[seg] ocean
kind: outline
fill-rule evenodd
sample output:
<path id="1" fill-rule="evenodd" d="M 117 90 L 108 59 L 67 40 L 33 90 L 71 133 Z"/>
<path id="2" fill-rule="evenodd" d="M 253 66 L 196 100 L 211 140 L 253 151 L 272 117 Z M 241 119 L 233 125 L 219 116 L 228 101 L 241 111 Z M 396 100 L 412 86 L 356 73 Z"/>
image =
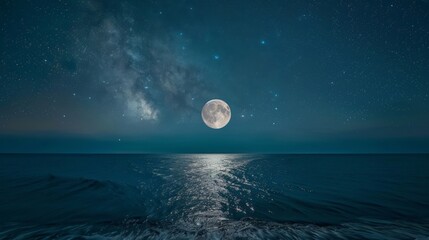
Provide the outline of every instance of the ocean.
<path id="1" fill-rule="evenodd" d="M 116 154 L 110 155 L 44 154 L 2 154 L 0 158 L 0 239 L 429 239 L 429 155 L 269 155 L 247 154 Z"/>

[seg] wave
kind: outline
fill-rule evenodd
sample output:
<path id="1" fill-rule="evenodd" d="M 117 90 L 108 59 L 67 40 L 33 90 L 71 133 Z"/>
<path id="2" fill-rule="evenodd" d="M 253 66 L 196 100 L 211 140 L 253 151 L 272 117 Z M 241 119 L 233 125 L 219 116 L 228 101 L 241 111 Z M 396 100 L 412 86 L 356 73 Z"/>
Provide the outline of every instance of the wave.
<path id="1" fill-rule="evenodd" d="M 24 226 L 17 224 L 13 224 L 6 226 L 4 230 L 0 230 L 0 238 L 5 239 L 42 239 L 54 237 L 56 239 L 117 239 L 375 239 L 379 240 L 386 239 L 428 239 L 429 224 L 424 225 L 407 222 L 396 222 L 369 220 L 357 223 L 346 223 L 338 225 L 332 225 L 322 226 L 311 224 L 287 223 L 278 223 L 255 221 L 250 219 L 237 221 L 223 221 L 214 226 L 209 227 L 205 226 L 190 225 L 184 222 L 180 223 L 168 223 L 156 222 L 131 218 L 118 222 L 107 222 L 91 224 L 42 225 Z"/>
<path id="2" fill-rule="evenodd" d="M 106 218 L 109 219 L 120 219 L 126 216 L 132 216 L 136 214 L 139 216 L 145 216 L 145 211 L 144 207 L 139 200 L 141 197 L 137 189 L 131 186 L 122 185 L 109 181 L 103 181 L 91 179 L 79 178 L 70 178 L 51 175 L 46 176 L 30 177 L 8 179 L 10 178 L 0 178 L 0 185 L 0 222 L 12 222 L 25 220 L 27 222 L 48 223 L 62 221 L 74 222 L 85 221 L 92 221 Z"/>

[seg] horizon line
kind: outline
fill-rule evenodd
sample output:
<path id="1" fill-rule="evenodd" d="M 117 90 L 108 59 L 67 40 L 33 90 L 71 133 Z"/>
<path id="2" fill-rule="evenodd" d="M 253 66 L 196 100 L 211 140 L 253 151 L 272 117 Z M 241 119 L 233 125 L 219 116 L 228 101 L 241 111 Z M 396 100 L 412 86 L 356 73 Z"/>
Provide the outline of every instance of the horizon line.
<path id="1" fill-rule="evenodd" d="M 429 152 L 0 152 L 0 155 L 166 155 L 173 154 L 177 155 L 198 154 L 232 154 L 242 154 L 265 155 L 425 155 L 429 154 Z"/>

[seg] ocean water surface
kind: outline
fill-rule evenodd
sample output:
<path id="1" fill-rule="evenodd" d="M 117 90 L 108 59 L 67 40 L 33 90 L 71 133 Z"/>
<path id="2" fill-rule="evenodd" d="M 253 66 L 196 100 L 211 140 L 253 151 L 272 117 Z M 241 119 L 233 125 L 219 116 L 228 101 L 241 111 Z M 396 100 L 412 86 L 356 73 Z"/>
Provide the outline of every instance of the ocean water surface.
<path id="1" fill-rule="evenodd" d="M 429 239 L 429 155 L 262 155 L 240 154 L 104 155 L 5 155 L 0 155 L 0 239 Z"/>

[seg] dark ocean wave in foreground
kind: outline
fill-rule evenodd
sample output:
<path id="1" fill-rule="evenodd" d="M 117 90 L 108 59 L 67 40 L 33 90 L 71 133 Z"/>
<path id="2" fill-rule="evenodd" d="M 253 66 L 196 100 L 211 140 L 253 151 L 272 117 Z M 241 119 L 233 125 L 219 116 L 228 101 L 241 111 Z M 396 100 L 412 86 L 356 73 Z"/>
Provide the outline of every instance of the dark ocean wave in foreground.
<path id="1" fill-rule="evenodd" d="M 407 222 L 372 221 L 368 220 L 357 223 L 345 223 L 338 225 L 319 226 L 312 224 L 286 223 L 271 223 L 248 220 L 219 222 L 216 226 L 197 226 L 185 223 L 171 224 L 137 220 L 138 219 L 126 219 L 118 223 L 113 222 L 86 224 L 31 225 L 13 224 L 5 226 L 6 230 L 3 230 L 0 234 L 4 239 L 428 239 L 429 224 L 419 224 Z"/>
<path id="2" fill-rule="evenodd" d="M 23 221 L 30 223 L 44 223 L 49 224 L 63 221 L 72 222 L 89 221 L 106 218 L 114 219 L 120 217 L 124 214 L 139 213 L 143 210 L 132 196 L 137 196 L 138 192 L 133 188 L 119 185 L 109 181 L 101 181 L 90 179 L 78 179 L 66 178 L 50 175 L 49 176 L 29 178 L 22 178 L 13 180 L 7 179 L 0 179 L 1 200 L 0 201 L 2 208 L 1 215 L 10 222 Z"/>
<path id="3" fill-rule="evenodd" d="M 425 155 L 381 155 L 377 156 L 327 155 L 125 155 L 2 155 L 0 159 L 0 239 L 429 239 L 429 158 Z"/>

